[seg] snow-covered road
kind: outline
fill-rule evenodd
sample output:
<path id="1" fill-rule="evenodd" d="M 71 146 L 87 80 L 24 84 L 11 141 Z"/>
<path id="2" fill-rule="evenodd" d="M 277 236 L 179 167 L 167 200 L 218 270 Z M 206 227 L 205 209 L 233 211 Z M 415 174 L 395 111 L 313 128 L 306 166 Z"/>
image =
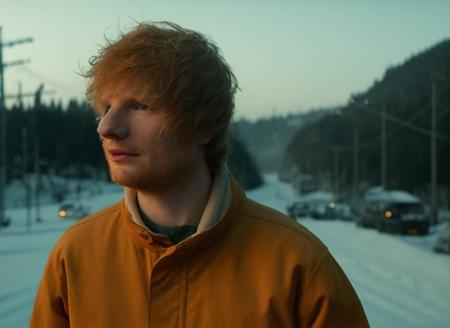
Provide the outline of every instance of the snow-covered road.
<path id="1" fill-rule="evenodd" d="M 358 228 L 351 222 L 337 221 L 319 221 L 305 219 L 300 221 L 321 239 L 326 244 L 349 277 L 360 297 L 372 327 L 388 328 L 409 327 L 450 327 L 450 256 L 436 254 L 431 251 L 431 244 L 435 237 L 434 229 L 428 237 L 405 237 L 380 234 L 373 230 Z M 26 327 L 29 320 L 34 297 L 49 251 L 61 233 L 71 222 L 57 218 L 57 205 L 46 205 L 41 210 L 44 223 L 33 225 L 29 232 L 26 227 L 26 213 L 24 209 L 9 210 L 8 215 L 13 219 L 11 227 L 0 230 L 0 327 L 7 328 Z M 288 204 L 298 197 L 288 185 L 278 182 L 274 176 L 268 176 L 266 185 L 248 193 L 249 197 L 283 212 Z M 84 200 L 94 211 L 121 198 L 120 192 L 111 192 Z"/>
<path id="2" fill-rule="evenodd" d="M 371 229 L 358 228 L 353 222 L 339 221 L 319 221 L 311 219 L 304 219 L 299 221 L 320 238 L 329 248 L 348 276 L 360 297 L 372 327 L 382 328 L 417 327 L 450 327 L 450 256 L 432 253 L 432 244 L 436 236 L 435 227 L 428 237 L 400 236 L 381 234 Z M 289 185 L 278 182 L 274 176 L 269 176 L 265 186 L 249 193 L 249 197 L 264 203 L 281 211 L 285 211 L 286 205 L 298 198 Z"/>

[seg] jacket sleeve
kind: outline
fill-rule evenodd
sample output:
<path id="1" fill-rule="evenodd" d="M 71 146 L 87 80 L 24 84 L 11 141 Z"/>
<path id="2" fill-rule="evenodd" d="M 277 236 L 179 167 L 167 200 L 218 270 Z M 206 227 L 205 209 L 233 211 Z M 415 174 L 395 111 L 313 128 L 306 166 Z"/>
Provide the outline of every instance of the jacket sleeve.
<path id="1" fill-rule="evenodd" d="M 299 327 L 317 328 L 348 327 L 360 327 L 364 328 L 369 326 L 367 319 L 360 301 L 350 282 L 341 268 L 331 255 L 327 249 L 320 256 L 312 270 L 305 278 L 303 285 L 299 294 L 297 320 Z"/>
<path id="2" fill-rule="evenodd" d="M 36 296 L 30 324 L 30 328 L 57 328 L 69 327 L 67 296 L 67 288 L 64 261 L 59 250 L 55 247 L 50 256 L 46 265 L 45 271 L 43 276 Z"/>

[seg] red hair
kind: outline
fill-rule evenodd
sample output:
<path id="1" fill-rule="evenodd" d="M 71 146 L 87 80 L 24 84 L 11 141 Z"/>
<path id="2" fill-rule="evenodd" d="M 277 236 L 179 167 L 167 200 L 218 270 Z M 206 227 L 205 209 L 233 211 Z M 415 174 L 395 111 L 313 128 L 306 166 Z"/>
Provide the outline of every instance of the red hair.
<path id="1" fill-rule="evenodd" d="M 235 104 L 234 98 L 238 85 L 236 78 L 231 69 L 222 56 L 218 47 L 210 40 L 201 34 L 169 22 L 160 22 L 156 23 L 141 23 L 129 32 L 121 35 L 119 39 L 113 42 L 108 40 L 105 46 L 100 49 L 98 55 L 91 57 L 89 62 L 92 67 L 83 75 L 89 79 L 86 95 L 91 104 L 98 109 L 98 104 L 104 91 L 132 82 L 143 86 L 153 107 L 165 109 L 168 120 L 167 128 L 180 143 L 189 140 L 196 136 L 208 136 L 212 137 L 205 145 L 205 155 L 209 168 L 213 172 L 225 161 L 229 150 L 229 127 Z"/>

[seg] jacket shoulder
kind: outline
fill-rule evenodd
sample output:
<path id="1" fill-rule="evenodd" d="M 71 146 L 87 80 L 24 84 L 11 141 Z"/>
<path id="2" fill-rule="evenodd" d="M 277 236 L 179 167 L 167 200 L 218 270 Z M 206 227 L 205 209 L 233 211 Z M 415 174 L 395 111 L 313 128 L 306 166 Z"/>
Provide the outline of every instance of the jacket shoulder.
<path id="1" fill-rule="evenodd" d="M 75 223 L 66 230 L 66 232 L 73 230 L 82 229 L 86 226 L 91 226 L 97 224 L 102 224 L 104 220 L 111 219 L 111 217 L 115 217 L 120 214 L 121 208 L 121 201 L 102 209 L 95 213 L 89 215 L 79 221 Z"/>
<path id="2" fill-rule="evenodd" d="M 247 220 L 251 220 L 257 226 L 267 228 L 275 238 L 277 237 L 286 240 L 290 240 L 294 242 L 299 242 L 303 245 L 307 245 L 315 249 L 318 253 L 322 253 L 328 249 L 317 236 L 316 236 L 304 226 L 279 211 L 267 206 L 261 204 L 250 199 L 246 199 L 242 208 L 242 214 Z"/>
<path id="3" fill-rule="evenodd" d="M 122 209 L 120 201 L 114 204 L 88 216 L 75 223 L 65 230 L 57 243 L 56 247 L 66 248 L 67 247 L 82 240 L 84 242 L 97 239 L 104 234 L 105 231 L 109 230 L 108 227 L 119 224 Z"/>

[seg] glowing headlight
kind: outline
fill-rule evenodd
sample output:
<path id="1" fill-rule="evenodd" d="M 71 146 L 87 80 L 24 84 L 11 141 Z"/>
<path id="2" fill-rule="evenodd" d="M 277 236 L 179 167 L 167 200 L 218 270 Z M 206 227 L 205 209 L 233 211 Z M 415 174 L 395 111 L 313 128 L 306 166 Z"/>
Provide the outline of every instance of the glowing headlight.
<path id="1" fill-rule="evenodd" d="M 59 210 L 58 215 L 61 217 L 66 217 L 67 213 L 65 210 Z"/>
<path id="2" fill-rule="evenodd" d="M 390 218 L 392 217 L 393 213 L 392 212 L 388 210 L 388 212 L 387 210 L 384 214 L 385 217 L 389 219 Z"/>

